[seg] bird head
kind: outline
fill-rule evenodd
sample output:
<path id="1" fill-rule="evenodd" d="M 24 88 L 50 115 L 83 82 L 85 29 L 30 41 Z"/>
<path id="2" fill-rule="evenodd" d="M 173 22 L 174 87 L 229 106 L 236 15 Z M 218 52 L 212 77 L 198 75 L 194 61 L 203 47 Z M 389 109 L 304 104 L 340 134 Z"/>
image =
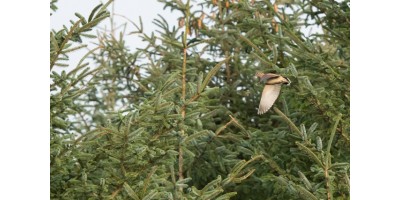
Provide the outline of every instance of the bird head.
<path id="1" fill-rule="evenodd" d="M 290 79 L 286 77 L 282 77 L 287 80 L 285 81 L 287 82 L 284 82 L 282 83 L 289 86 L 291 83 Z"/>

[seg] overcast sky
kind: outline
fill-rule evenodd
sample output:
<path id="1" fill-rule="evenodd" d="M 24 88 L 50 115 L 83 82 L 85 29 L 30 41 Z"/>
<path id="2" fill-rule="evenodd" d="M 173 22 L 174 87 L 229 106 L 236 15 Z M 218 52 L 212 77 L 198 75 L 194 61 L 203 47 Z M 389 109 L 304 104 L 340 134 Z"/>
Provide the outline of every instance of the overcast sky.
<path id="1" fill-rule="evenodd" d="M 162 15 L 170 25 L 170 26 L 177 25 L 177 19 L 181 17 L 179 12 L 176 9 L 172 14 L 169 8 L 163 10 L 164 4 L 159 2 L 156 0 L 114 0 L 114 10 L 115 14 L 122 15 L 139 25 L 139 15 L 142 19 L 145 33 L 150 33 L 156 29 L 156 26 L 152 23 L 153 19 L 159 18 L 158 14 Z M 55 4 L 59 9 L 50 16 L 50 28 L 57 31 L 61 29 L 63 25 L 70 26 L 71 24 L 68 20 L 77 20 L 75 13 L 79 13 L 87 18 L 94 7 L 98 5 L 101 2 L 105 3 L 108 1 L 88 0 L 60 0 Z M 135 35 L 127 35 L 125 37 L 127 46 L 134 50 L 138 47 L 143 47 L 144 43 Z M 88 50 L 84 49 L 69 54 L 70 60 L 70 68 L 75 66 L 79 60 Z M 127 22 L 127 20 L 116 15 L 114 19 L 116 25 L 120 25 L 123 23 Z M 102 28 L 106 27 L 110 28 L 110 20 L 106 20 L 97 26 Z M 127 28 L 127 33 L 131 32 L 136 30 L 128 21 Z M 112 3 L 108 8 L 110 12 L 112 9 Z M 88 40 L 84 40 L 85 45 L 89 42 Z M 96 33 L 93 30 L 92 33 Z M 90 41 L 96 41 L 95 39 Z"/>

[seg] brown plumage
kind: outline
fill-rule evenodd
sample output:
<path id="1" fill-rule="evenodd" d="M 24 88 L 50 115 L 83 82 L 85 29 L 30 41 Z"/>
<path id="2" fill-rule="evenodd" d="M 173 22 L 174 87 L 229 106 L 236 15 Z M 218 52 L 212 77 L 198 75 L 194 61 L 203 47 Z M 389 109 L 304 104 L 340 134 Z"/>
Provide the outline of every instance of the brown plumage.
<path id="1" fill-rule="evenodd" d="M 259 79 L 260 77 L 260 82 L 261 82 L 265 81 L 265 85 L 262 94 L 259 106 L 258 113 L 260 115 L 267 112 L 272 106 L 278 97 L 280 92 L 281 85 L 284 84 L 290 85 L 290 80 L 287 78 L 277 74 L 269 73 L 265 74 L 261 72 L 257 72 L 256 75 Z"/>

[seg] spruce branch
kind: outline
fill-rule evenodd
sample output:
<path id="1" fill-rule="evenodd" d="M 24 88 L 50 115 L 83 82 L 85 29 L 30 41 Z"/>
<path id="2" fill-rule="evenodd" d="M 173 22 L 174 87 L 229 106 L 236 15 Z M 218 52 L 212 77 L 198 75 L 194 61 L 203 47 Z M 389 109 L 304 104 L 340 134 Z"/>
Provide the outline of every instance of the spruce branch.
<path id="1" fill-rule="evenodd" d="M 310 158 L 316 162 L 320 167 L 324 168 L 325 166 L 323 162 L 318 157 L 311 149 L 307 147 L 303 144 L 297 141 L 295 143 L 298 147 L 301 150 L 308 155 L 309 159 Z"/>
<path id="2" fill-rule="evenodd" d="M 265 55 L 261 49 L 247 38 L 244 36 L 240 34 L 237 34 L 238 37 L 249 45 L 256 50 L 257 53 L 252 52 L 251 54 L 253 55 L 266 65 L 270 67 L 275 67 L 279 68 L 276 64 L 267 60 L 268 59 L 263 57 L 265 57 Z"/>
<path id="3" fill-rule="evenodd" d="M 200 160 L 204 154 L 206 150 L 208 144 L 209 145 L 213 140 L 218 137 L 222 131 L 226 129 L 229 125 L 236 122 L 237 123 L 238 123 L 234 117 L 230 116 L 231 118 L 231 120 L 216 130 L 214 135 L 207 141 L 207 145 L 203 148 L 191 165 L 191 167 L 195 166 Z"/>
<path id="4" fill-rule="evenodd" d="M 295 132 L 297 134 L 301 137 L 302 137 L 302 133 L 301 132 L 293 122 L 281 111 L 276 107 L 274 105 L 273 110 L 280 116 L 281 116 L 284 121 L 288 123 L 288 124 Z"/>
<path id="5" fill-rule="evenodd" d="M 77 28 L 78 28 L 80 23 L 81 23 L 82 19 L 80 19 L 76 22 L 75 22 L 68 32 L 61 44 L 61 45 L 58 46 L 58 50 L 52 55 L 51 54 L 50 61 L 50 71 L 51 71 L 63 50 L 65 46 L 70 40 L 72 38 L 73 34 Z"/>
<path id="6" fill-rule="evenodd" d="M 252 137 L 251 136 L 250 132 L 246 129 L 244 128 L 242 124 L 241 125 L 237 119 L 236 119 L 231 115 L 228 116 L 230 117 L 232 122 L 233 122 L 235 126 L 239 128 L 246 133 L 248 138 Z"/>
<path id="7" fill-rule="evenodd" d="M 114 199 L 120 192 L 125 186 L 126 183 L 124 181 L 124 183 L 118 186 L 116 190 L 114 190 L 111 194 L 110 199 Z M 134 197 L 132 198 L 136 199 L 135 196 L 135 195 L 133 195 Z M 129 193 L 131 191 L 127 191 L 129 195 Z M 130 188 L 126 189 L 129 190 L 129 189 Z"/>
<path id="8" fill-rule="evenodd" d="M 309 191 L 303 187 L 296 184 L 295 186 L 294 184 L 295 189 L 296 189 L 300 197 L 305 200 L 318 200 L 318 198 Z"/>
<path id="9" fill-rule="evenodd" d="M 183 34 L 182 40 L 183 50 L 182 75 L 182 101 L 185 102 L 186 98 L 186 74 L 187 54 L 187 37 L 189 33 L 190 28 L 189 26 L 190 8 L 189 4 L 191 0 L 187 0 L 187 3 L 184 11 L 185 17 L 185 31 Z M 181 141 L 179 144 L 178 157 L 178 170 L 179 180 L 183 180 L 184 179 L 183 170 L 184 161 L 183 154 L 183 149 Z M 182 121 L 181 123 L 185 124 L 184 123 L 186 115 L 186 110 L 185 108 L 181 109 Z M 179 140 L 183 140 L 185 136 L 185 130 L 181 129 L 180 137 L 181 139 Z M 183 191 L 183 187 L 178 187 L 181 192 Z"/>
<path id="10" fill-rule="evenodd" d="M 151 178 L 156 171 L 158 167 L 157 166 L 153 166 L 151 170 L 147 176 L 148 177 L 144 180 L 146 181 L 144 182 L 142 191 L 140 195 L 142 198 L 146 193 L 146 191 L 149 185 L 149 183 L 151 179 Z"/>
<path id="11" fill-rule="evenodd" d="M 328 142 L 326 151 L 328 156 L 327 157 L 326 164 L 329 165 L 331 164 L 331 153 L 330 153 L 333 140 L 335 134 L 337 130 L 337 126 L 338 126 L 340 119 L 341 121 L 342 114 L 340 113 L 336 118 L 335 122 L 331 130 L 331 132 L 330 137 Z"/>
<path id="12" fill-rule="evenodd" d="M 139 196 L 134 191 L 125 181 L 123 185 L 123 186 L 128 195 L 132 198 L 136 200 L 140 200 Z"/>
<path id="13" fill-rule="evenodd" d="M 331 183 L 331 179 L 329 174 L 329 170 L 331 166 L 331 153 L 330 151 L 334 136 L 336 132 L 337 127 L 340 120 L 341 120 L 342 114 L 339 114 L 336 118 L 335 124 L 333 125 L 328 143 L 326 152 L 327 154 L 325 162 L 324 173 L 325 178 L 326 182 L 327 198 L 329 200 L 333 199 L 332 192 Z"/>
<path id="14" fill-rule="evenodd" d="M 207 75 L 205 79 L 201 82 L 203 80 L 199 79 L 198 78 L 197 92 L 186 102 L 184 104 L 181 108 L 181 112 L 183 112 L 186 108 L 186 106 L 195 101 L 199 98 L 201 94 L 204 90 L 211 80 L 211 79 L 219 70 L 223 63 L 227 62 L 230 58 L 230 56 L 228 56 L 228 57 L 221 61 L 215 66 L 213 67 Z M 199 78 L 203 77 L 202 76 L 202 73 L 201 72 Z"/>

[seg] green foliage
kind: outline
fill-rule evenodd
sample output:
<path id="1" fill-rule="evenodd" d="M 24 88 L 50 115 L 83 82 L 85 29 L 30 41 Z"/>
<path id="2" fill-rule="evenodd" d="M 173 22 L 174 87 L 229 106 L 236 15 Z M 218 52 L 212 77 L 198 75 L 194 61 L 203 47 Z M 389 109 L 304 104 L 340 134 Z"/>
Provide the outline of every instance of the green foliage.
<path id="1" fill-rule="evenodd" d="M 59 1 L 57 0 L 51 0 L 50 3 L 50 9 L 55 12 L 58 8 L 56 5 L 56 3 Z"/>
<path id="2" fill-rule="evenodd" d="M 327 0 L 309 1 L 286 1 L 274 6 L 269 0 L 253 1 L 209 0 L 198 4 L 194 1 L 161 0 L 165 7 L 182 15 L 176 26 L 172 26 L 160 15 L 153 23 L 159 27 L 153 34 L 144 33 L 141 20 L 130 33 L 146 42 L 147 46 L 140 49 L 128 48 L 125 41 L 125 28 L 116 35 L 117 30 L 100 32 L 97 37 L 88 33 L 105 18 L 113 17 L 106 9 L 111 2 L 95 7 L 88 18 L 77 13 L 71 27 L 50 33 L 50 69 L 51 73 L 50 118 L 51 199 L 349 199 L 349 164 L 350 160 L 349 119 L 350 90 L 349 1 L 336 2 Z M 267 72 L 274 71 L 290 78 L 293 83 L 289 86 L 283 86 L 280 97 L 270 111 L 263 115 L 257 115 L 257 109 L 263 85 L 259 84 L 254 76 L 257 71 Z M 94 37 L 99 38 L 98 46 L 86 53 L 75 68 L 57 73 L 53 68 L 67 66 L 68 53 L 87 46 L 81 43 L 81 37 Z M 317 33 L 307 34 L 305 28 L 322 29 Z"/>

